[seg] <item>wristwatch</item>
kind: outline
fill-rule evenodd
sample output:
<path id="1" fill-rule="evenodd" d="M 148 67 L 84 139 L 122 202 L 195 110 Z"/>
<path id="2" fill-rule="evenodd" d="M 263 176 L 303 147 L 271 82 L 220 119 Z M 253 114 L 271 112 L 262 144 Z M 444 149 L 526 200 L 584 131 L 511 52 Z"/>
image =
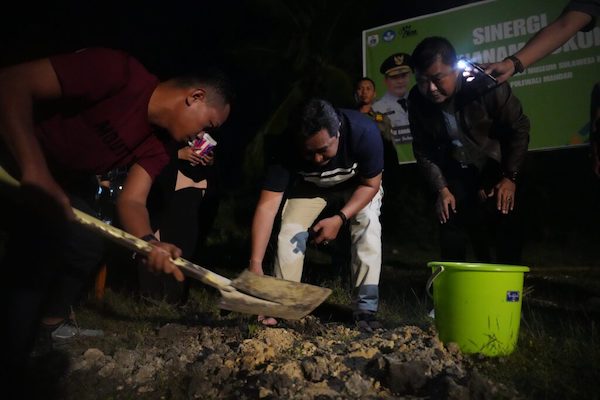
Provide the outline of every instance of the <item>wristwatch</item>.
<path id="1" fill-rule="evenodd" d="M 518 172 L 514 171 L 512 172 L 503 172 L 503 177 L 508 179 L 512 181 L 514 183 L 516 183 L 518 174 Z"/>
<path id="2" fill-rule="evenodd" d="M 147 242 L 154 241 L 159 241 L 157 237 L 153 234 L 147 234 L 140 238 L 141 239 Z"/>
<path id="3" fill-rule="evenodd" d="M 522 73 L 525 69 L 520 59 L 513 55 L 507 57 L 503 60 L 509 60 L 513 63 L 514 67 L 514 71 L 513 75 L 517 73 Z"/>

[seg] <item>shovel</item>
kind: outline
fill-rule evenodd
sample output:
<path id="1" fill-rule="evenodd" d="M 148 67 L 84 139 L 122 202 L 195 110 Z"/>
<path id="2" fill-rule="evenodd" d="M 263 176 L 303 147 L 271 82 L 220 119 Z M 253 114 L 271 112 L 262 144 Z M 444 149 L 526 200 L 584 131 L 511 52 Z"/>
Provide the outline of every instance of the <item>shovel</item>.
<path id="1" fill-rule="evenodd" d="M 319 306 L 331 293 L 330 289 L 307 284 L 279 279 L 268 276 L 261 276 L 245 270 L 236 278 L 231 280 L 208 270 L 182 258 L 178 258 L 172 261 L 186 276 L 197 279 L 202 282 L 219 290 L 222 297 L 219 303 L 219 308 L 248 314 L 265 315 L 293 320 L 302 318 Z M 73 208 L 76 222 L 90 230 L 103 236 L 131 250 L 147 256 L 152 250 L 152 245 L 122 230 L 108 224 L 77 209 Z M 19 182 L 12 177 L 0 166 L 0 181 L 15 188 L 19 186 Z"/>

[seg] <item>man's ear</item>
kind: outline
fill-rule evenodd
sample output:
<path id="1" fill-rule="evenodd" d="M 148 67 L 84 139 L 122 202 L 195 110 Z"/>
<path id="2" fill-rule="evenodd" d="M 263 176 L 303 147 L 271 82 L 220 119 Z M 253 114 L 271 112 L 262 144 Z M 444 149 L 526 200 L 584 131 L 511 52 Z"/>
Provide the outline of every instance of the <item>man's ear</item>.
<path id="1" fill-rule="evenodd" d="M 186 97 L 186 105 L 190 107 L 193 103 L 200 102 L 204 102 L 206 99 L 206 90 L 202 88 L 197 88 L 192 90 L 191 90 Z"/>

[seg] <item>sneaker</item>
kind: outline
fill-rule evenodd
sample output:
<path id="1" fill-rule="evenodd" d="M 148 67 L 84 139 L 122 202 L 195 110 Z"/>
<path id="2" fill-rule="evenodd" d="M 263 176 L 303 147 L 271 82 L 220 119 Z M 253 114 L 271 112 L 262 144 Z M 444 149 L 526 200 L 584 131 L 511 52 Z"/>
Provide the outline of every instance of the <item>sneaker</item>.
<path id="1" fill-rule="evenodd" d="M 75 321 L 67 319 L 62 322 L 54 326 L 52 326 L 50 335 L 53 340 L 58 341 L 63 340 L 67 340 L 77 336 L 92 337 L 100 337 L 104 335 L 103 330 L 85 329 L 79 328 Z"/>
<path id="2" fill-rule="evenodd" d="M 381 329 L 382 325 L 377 319 L 374 313 L 365 312 L 361 312 L 354 315 L 354 320 L 358 328 L 363 331 L 369 332 L 373 332 L 374 330 Z"/>

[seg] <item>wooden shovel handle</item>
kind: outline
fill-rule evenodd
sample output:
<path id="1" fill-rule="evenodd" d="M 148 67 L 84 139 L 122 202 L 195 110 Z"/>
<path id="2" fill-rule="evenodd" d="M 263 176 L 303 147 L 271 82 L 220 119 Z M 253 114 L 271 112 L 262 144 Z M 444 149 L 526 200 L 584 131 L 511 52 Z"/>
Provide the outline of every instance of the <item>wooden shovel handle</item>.
<path id="1" fill-rule="evenodd" d="M 76 217 L 76 222 L 93 231 L 131 250 L 144 255 L 148 255 L 153 248 L 151 244 L 124 231 L 108 224 L 77 209 L 73 208 L 74 213 Z M 235 290 L 231 285 L 231 280 L 210 271 L 182 258 L 177 258 L 172 262 L 178 267 L 188 276 L 199 280 L 206 284 L 221 290 L 230 291 Z M 13 187 L 17 187 L 21 184 L 0 166 L 0 181 Z"/>
<path id="2" fill-rule="evenodd" d="M 77 209 L 73 208 L 78 223 L 93 231 L 98 233 L 105 237 L 118 243 L 131 250 L 144 255 L 148 255 L 154 247 L 151 244 L 128 233 L 120 229 L 108 224 Z M 171 261 L 187 275 L 187 276 L 198 279 L 204 283 L 221 290 L 227 290 L 227 287 L 231 285 L 231 281 L 228 279 L 212 272 L 191 262 L 180 257 Z"/>

